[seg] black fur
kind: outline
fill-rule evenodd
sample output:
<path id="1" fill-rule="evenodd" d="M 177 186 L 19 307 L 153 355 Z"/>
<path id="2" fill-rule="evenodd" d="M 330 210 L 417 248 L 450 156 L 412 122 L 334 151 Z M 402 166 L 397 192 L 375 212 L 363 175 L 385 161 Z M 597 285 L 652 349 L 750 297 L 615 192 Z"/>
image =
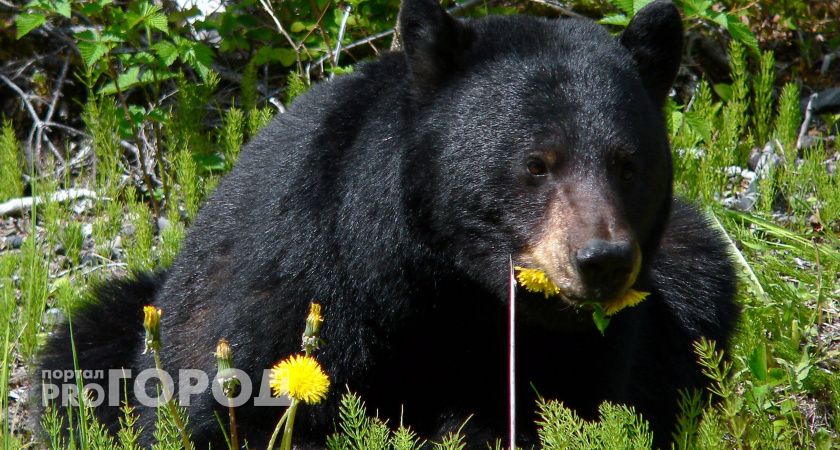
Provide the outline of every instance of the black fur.
<path id="1" fill-rule="evenodd" d="M 42 353 L 41 370 L 66 370 L 75 368 L 71 334 L 80 369 L 113 369 L 130 368 L 135 355 L 143 350 L 143 306 L 154 303 L 159 286 L 165 281 L 165 274 L 139 274 L 133 278 L 115 280 L 97 286 L 89 296 L 90 303 L 72 317 L 72 323 L 61 327 L 51 338 Z M 118 419 L 121 413 L 118 407 L 110 408 L 103 406 L 96 411 L 100 418 L 113 432 L 119 429 Z M 100 383 L 103 381 L 91 379 L 83 381 Z M 46 375 L 43 381 L 50 382 L 51 376 Z M 37 392 L 40 396 L 40 386 L 36 385 Z M 124 386 L 120 385 L 121 393 Z"/>
<path id="2" fill-rule="evenodd" d="M 295 435 L 300 444 L 318 447 L 335 425 L 337 401 L 347 385 L 394 424 L 404 404 L 403 421 L 428 436 L 439 436 L 475 413 L 466 430 L 473 445 L 505 434 L 508 258 L 532 244 L 550 216 L 550 206 L 571 189 L 592 200 L 570 206 L 577 213 L 564 219 L 572 234 L 584 218 L 605 210 L 630 229 L 641 249 L 643 266 L 635 288 L 653 293 L 643 304 L 617 315 L 602 338 L 588 315 L 555 300 L 520 292 L 518 389 L 523 443 L 533 442 L 534 388 L 547 398 L 559 398 L 589 418 L 605 398 L 634 405 L 650 420 L 659 444 L 667 443 L 674 421 L 678 389 L 705 385 L 691 349 L 691 341 L 705 335 L 725 345 L 736 320 L 734 275 L 722 239 L 693 208 L 672 200 L 672 170 L 661 107 L 679 63 L 681 30 L 677 11 L 669 2 L 657 1 L 640 12 L 619 40 L 590 21 L 505 17 L 458 21 L 444 14 L 433 0 L 405 0 L 400 19 L 407 54 L 387 54 L 375 62 L 360 65 L 353 74 L 314 86 L 243 149 L 240 161 L 214 192 L 188 233 L 181 252 L 164 280 L 124 283 L 100 295 L 102 302 L 74 321 L 82 368 L 131 367 L 135 373 L 152 365 L 150 356 L 141 354 L 140 305 L 150 300 L 163 309 L 163 358 L 166 369 L 197 368 L 216 373 L 212 351 L 219 337 L 230 340 L 238 366 L 256 379 L 277 360 L 298 351 L 307 306 L 313 298 L 324 305 L 323 348 L 318 356 L 334 383 L 325 403 L 301 409 Z M 192 432 L 201 449 L 208 440 L 223 446 L 213 411 L 226 414 L 207 391 L 189 407 Z M 263 445 L 282 410 L 244 406 L 237 411 L 241 432 L 253 446 Z M 54 338 L 43 368 L 69 368 L 67 334 Z M 522 163 L 534 150 L 551 157 L 550 174 L 539 179 L 528 177 Z M 635 181 L 622 181 L 613 162 L 620 157 L 633 166 Z M 139 409 L 147 440 L 156 417 L 153 409 Z"/>

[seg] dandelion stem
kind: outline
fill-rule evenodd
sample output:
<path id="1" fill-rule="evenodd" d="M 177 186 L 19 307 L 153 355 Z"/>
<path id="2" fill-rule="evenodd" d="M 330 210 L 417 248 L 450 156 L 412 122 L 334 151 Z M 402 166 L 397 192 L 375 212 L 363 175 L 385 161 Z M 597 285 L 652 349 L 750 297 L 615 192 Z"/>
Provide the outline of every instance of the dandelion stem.
<path id="1" fill-rule="evenodd" d="M 288 418 L 291 407 L 289 407 L 286 411 L 281 417 L 277 423 L 267 447 L 267 450 L 273 450 L 275 443 L 280 431 L 283 427 L 284 424 Z"/>
<path id="2" fill-rule="evenodd" d="M 238 441 L 238 436 L 236 419 L 234 402 L 232 398 L 228 398 L 229 408 L 229 422 L 231 441 L 231 445 L 233 449 L 238 450 L 240 449 Z"/>
<path id="3" fill-rule="evenodd" d="M 186 430 L 174 400 L 173 394 L 169 389 L 168 385 L 164 382 L 164 373 L 158 352 L 154 349 L 152 353 L 159 378 L 164 391 L 164 395 L 167 400 L 166 405 L 172 416 L 181 437 L 185 450 L 191 450 L 192 448 L 189 438 L 186 433 Z"/>
<path id="4" fill-rule="evenodd" d="M 300 401 L 293 399 L 291 404 L 287 412 L 289 416 L 286 422 L 280 449 L 283 450 L 292 450 L 292 438 L 293 428 L 296 410 Z"/>

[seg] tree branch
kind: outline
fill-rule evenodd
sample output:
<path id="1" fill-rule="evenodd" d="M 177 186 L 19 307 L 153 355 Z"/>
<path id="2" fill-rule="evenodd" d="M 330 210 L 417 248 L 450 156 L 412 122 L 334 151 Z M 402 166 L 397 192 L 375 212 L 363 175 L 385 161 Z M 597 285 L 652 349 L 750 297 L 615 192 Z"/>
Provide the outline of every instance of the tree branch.
<path id="1" fill-rule="evenodd" d="M 44 202 L 44 197 L 40 196 L 34 197 L 25 197 L 13 199 L 0 204 L 0 217 L 22 212 L 31 208 L 35 204 L 40 204 Z M 83 198 L 98 199 L 99 197 L 96 192 L 86 189 L 69 189 L 57 191 L 50 195 L 50 201 L 55 202 L 64 202 Z"/>

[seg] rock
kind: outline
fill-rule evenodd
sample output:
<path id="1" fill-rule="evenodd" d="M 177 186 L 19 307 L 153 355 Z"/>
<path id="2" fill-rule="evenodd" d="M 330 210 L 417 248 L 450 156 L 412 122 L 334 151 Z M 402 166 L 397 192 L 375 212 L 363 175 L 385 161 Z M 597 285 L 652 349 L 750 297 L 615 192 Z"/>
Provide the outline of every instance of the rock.
<path id="1" fill-rule="evenodd" d="M 87 267 L 96 265 L 97 258 L 93 256 L 93 255 L 89 253 L 86 253 L 81 257 L 80 262 L 80 266 Z"/>
<path id="2" fill-rule="evenodd" d="M 164 230 L 169 226 L 169 220 L 164 217 L 159 217 L 157 220 L 158 233 L 160 233 Z"/>
<path id="3" fill-rule="evenodd" d="M 826 167 L 826 171 L 827 171 L 829 175 L 835 175 L 837 172 L 837 168 L 838 160 L 840 160 L 840 152 L 835 152 L 825 163 Z"/>
<path id="4" fill-rule="evenodd" d="M 744 195 L 736 197 L 728 197 L 723 200 L 722 204 L 729 209 L 745 212 L 750 211 L 756 203 L 758 195 L 754 192 L 750 192 Z"/>
<path id="5" fill-rule="evenodd" d="M 814 114 L 833 114 L 840 113 L 840 88 L 832 88 L 816 93 L 816 96 L 811 104 L 812 110 Z"/>
<path id="6" fill-rule="evenodd" d="M 61 309 L 53 307 L 46 310 L 44 314 L 43 319 L 44 324 L 53 325 L 62 322 L 64 319 L 64 315 Z"/>
<path id="7" fill-rule="evenodd" d="M 755 173 L 758 179 L 763 178 L 769 174 L 769 169 L 776 166 L 781 163 L 781 158 L 776 153 L 772 143 L 767 143 L 762 149 L 754 148 L 751 152 L 748 163 L 749 169 Z"/>
<path id="8" fill-rule="evenodd" d="M 5 244 L 6 248 L 11 249 L 19 249 L 22 245 L 24 240 L 22 236 L 18 235 L 13 235 L 5 238 Z"/>

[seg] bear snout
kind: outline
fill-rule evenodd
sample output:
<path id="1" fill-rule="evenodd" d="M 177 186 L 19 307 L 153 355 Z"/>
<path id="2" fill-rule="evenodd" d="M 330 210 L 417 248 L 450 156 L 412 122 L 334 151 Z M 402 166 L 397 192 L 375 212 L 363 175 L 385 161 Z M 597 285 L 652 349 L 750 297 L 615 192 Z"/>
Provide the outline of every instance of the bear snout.
<path id="1" fill-rule="evenodd" d="M 619 297 L 627 289 L 634 283 L 640 266 L 640 253 L 637 245 L 629 240 L 607 240 L 595 238 L 587 241 L 575 252 L 574 259 L 579 275 L 587 292 L 587 301 L 604 301 Z"/>

